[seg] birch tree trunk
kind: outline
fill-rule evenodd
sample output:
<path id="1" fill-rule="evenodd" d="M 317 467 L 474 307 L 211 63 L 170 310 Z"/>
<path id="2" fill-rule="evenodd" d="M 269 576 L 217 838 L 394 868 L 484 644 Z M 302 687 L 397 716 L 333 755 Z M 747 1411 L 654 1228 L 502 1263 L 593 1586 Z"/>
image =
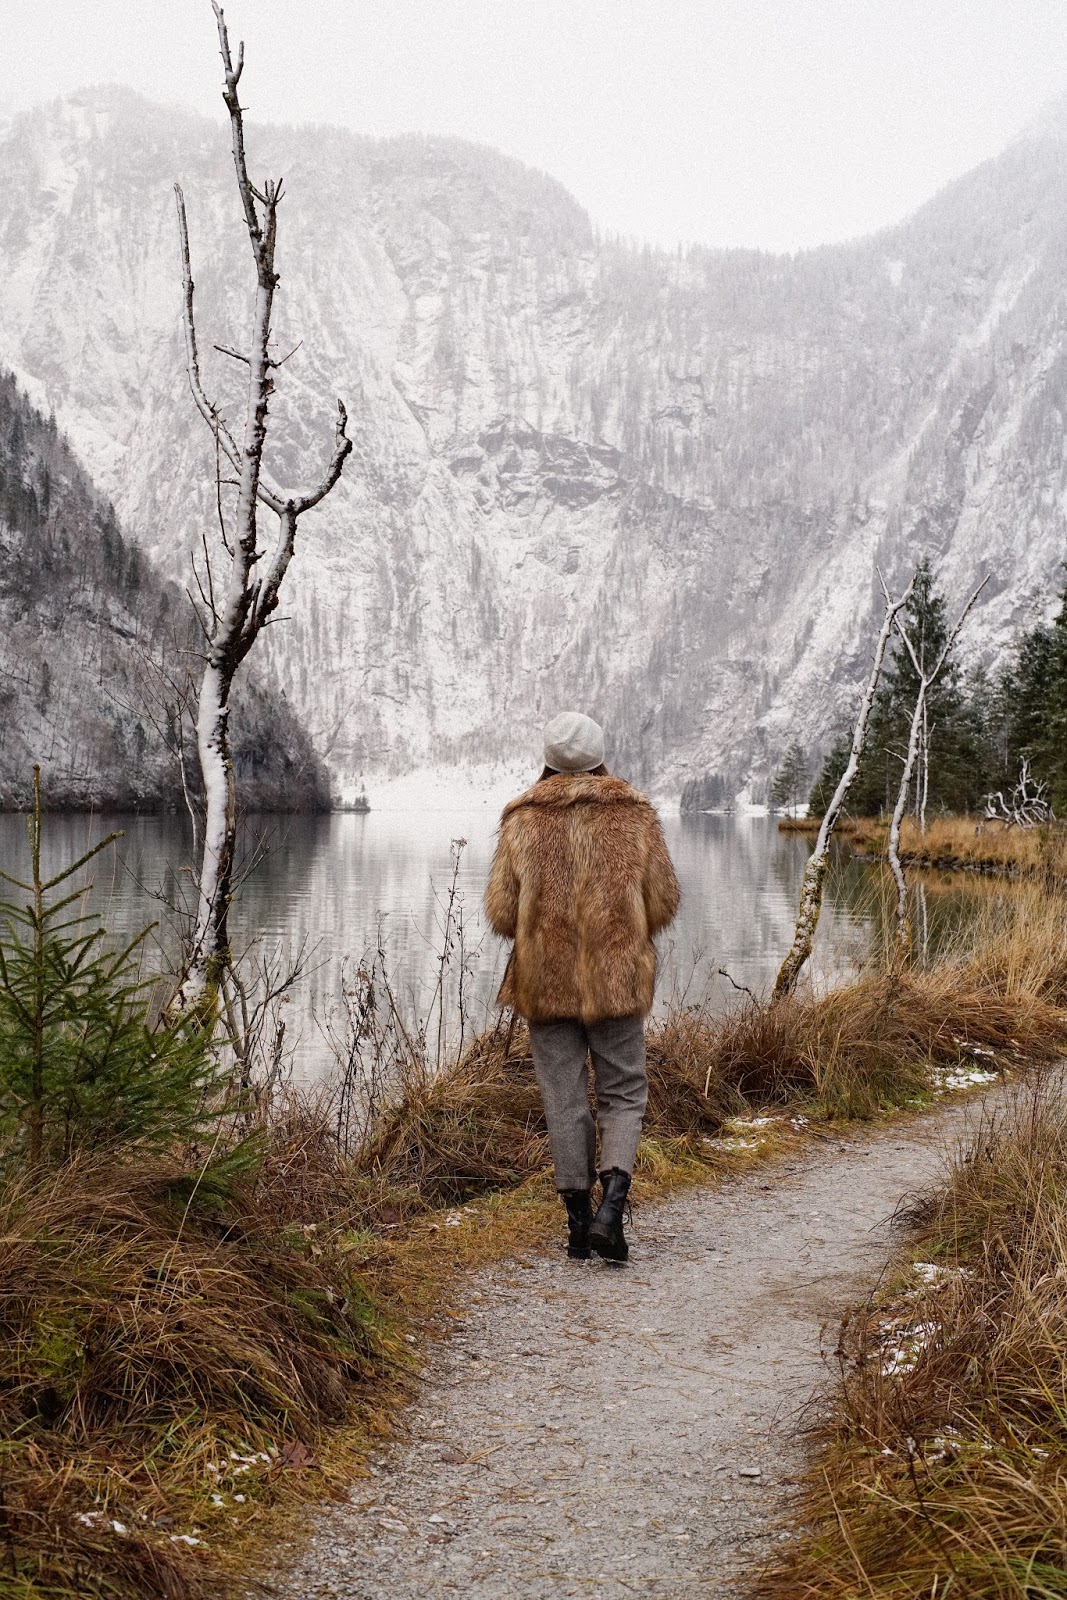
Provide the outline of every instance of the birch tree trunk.
<path id="1" fill-rule="evenodd" d="M 771 1002 L 777 1002 L 793 992 L 803 968 L 810 957 L 820 914 L 832 834 L 858 769 L 888 642 L 900 611 L 911 598 L 915 578 L 897 600 L 892 600 L 882 579 L 885 613 L 876 645 L 870 674 L 860 705 L 848 762 L 821 822 L 814 849 L 805 867 L 792 945 L 778 973 Z"/>
<path id="2" fill-rule="evenodd" d="M 217 596 L 210 555 L 204 540 L 205 578 L 195 573 L 201 604 L 196 610 L 206 639 L 205 664 L 198 697 L 196 735 L 206 801 L 195 929 L 189 967 L 178 998 L 179 1003 L 213 1013 L 219 981 L 229 965 L 228 914 L 232 895 L 236 834 L 235 786 L 230 741 L 230 694 L 236 672 L 278 605 L 279 591 L 294 551 L 299 518 L 324 498 L 336 484 L 352 445 L 346 434 L 347 414 L 339 399 L 331 460 L 318 487 L 303 495 L 286 494 L 263 479 L 263 460 L 274 371 L 282 364 L 271 355 L 272 313 L 278 278 L 275 268 L 278 207 L 283 195 L 282 181 L 267 180 L 260 191 L 249 181 L 238 87 L 244 64 L 243 43 L 233 64 L 223 9 L 213 0 L 224 73 L 223 98 L 229 113 L 236 180 L 255 268 L 253 322 L 247 354 L 216 345 L 221 352 L 247 365 L 249 378 L 240 445 L 217 407 L 205 395 L 200 376 L 188 227 L 183 192 L 175 185 L 182 264 L 187 371 L 194 401 L 213 433 L 219 469 L 224 459 L 236 474 L 237 496 L 230 535 L 223 524 L 222 535 L 230 566 Z M 260 548 L 258 518 L 261 506 L 278 517 L 278 533 L 272 552 Z"/>
<path id="3" fill-rule="evenodd" d="M 899 852 L 900 830 L 918 754 L 928 686 L 932 680 L 925 677 L 920 674 L 920 683 L 909 731 L 909 740 L 896 801 L 890 824 L 887 847 L 887 858 L 896 888 L 896 926 L 893 964 L 894 968 L 902 964 L 910 954 L 911 935 L 907 909 L 907 887 Z"/>
<path id="4" fill-rule="evenodd" d="M 924 830 L 929 764 L 927 700 L 929 690 L 941 674 L 966 618 L 988 580 L 988 574 L 967 600 L 932 669 L 928 669 L 906 629 L 898 623 L 898 632 L 910 656 L 920 681 L 910 726 L 908 746 L 888 836 L 887 857 L 895 885 L 897 898 L 893 969 L 897 970 L 908 961 L 911 951 L 911 931 L 907 908 L 907 886 L 899 851 L 901 826 L 920 746 L 925 748 L 925 768 L 922 781 L 921 813 Z"/>
<path id="5" fill-rule="evenodd" d="M 917 797 L 917 803 L 920 835 L 926 835 L 926 816 L 929 786 L 929 766 L 930 730 L 928 716 L 928 705 L 924 700 L 923 719 L 921 738 L 921 782 Z"/>

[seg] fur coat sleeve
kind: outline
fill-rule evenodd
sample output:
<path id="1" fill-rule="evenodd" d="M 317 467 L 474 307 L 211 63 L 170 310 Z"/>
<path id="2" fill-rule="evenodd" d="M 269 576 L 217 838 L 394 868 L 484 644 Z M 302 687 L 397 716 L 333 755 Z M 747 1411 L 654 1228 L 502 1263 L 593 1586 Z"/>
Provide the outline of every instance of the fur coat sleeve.
<path id="1" fill-rule="evenodd" d="M 678 910 L 680 895 L 679 885 L 658 818 L 653 814 L 648 828 L 649 840 L 643 887 L 644 901 L 649 933 L 654 935 L 666 928 L 673 920 Z"/>
<path id="2" fill-rule="evenodd" d="M 516 933 L 519 898 L 519 880 L 515 869 L 509 837 L 507 819 L 504 819 L 499 837 L 484 898 L 487 919 L 494 932 L 500 937 L 513 939 Z"/>

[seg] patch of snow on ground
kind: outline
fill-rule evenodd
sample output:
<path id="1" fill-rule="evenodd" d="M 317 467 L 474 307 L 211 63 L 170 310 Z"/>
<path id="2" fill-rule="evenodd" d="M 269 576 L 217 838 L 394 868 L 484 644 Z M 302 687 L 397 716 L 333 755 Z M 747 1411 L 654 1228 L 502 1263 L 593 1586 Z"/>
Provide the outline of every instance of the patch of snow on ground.
<path id="1" fill-rule="evenodd" d="M 911 1269 L 918 1275 L 924 1284 L 932 1285 L 939 1283 L 945 1276 L 947 1269 L 938 1264 L 925 1262 L 914 1262 Z"/>
<path id="2" fill-rule="evenodd" d="M 894 1329 L 895 1344 L 883 1350 L 881 1368 L 883 1375 L 890 1376 L 905 1374 L 914 1369 L 924 1348 L 938 1331 L 938 1324 L 933 1322 L 922 1322 Z"/>
<path id="3" fill-rule="evenodd" d="M 940 1092 L 946 1092 L 988 1085 L 995 1080 L 998 1074 L 985 1068 L 977 1066 L 961 1065 L 953 1067 L 935 1069 L 933 1076 L 936 1089 Z"/>
<path id="4" fill-rule="evenodd" d="M 704 1142 L 723 1150 L 732 1151 L 758 1148 L 766 1136 L 763 1130 L 773 1125 L 776 1119 L 769 1116 L 737 1116 L 725 1122 L 721 1133 L 715 1139 L 708 1139 Z"/>

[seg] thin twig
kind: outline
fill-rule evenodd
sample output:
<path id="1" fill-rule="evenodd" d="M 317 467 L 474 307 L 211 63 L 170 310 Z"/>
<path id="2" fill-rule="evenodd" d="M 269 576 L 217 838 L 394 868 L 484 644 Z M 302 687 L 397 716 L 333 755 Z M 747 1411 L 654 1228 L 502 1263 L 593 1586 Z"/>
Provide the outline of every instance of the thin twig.
<path id="1" fill-rule="evenodd" d="M 720 966 L 717 970 L 718 974 L 726 978 L 735 989 L 748 995 L 754 1002 L 758 1004 L 758 998 L 754 992 L 749 986 L 737 982 L 732 976 L 726 968 Z"/>

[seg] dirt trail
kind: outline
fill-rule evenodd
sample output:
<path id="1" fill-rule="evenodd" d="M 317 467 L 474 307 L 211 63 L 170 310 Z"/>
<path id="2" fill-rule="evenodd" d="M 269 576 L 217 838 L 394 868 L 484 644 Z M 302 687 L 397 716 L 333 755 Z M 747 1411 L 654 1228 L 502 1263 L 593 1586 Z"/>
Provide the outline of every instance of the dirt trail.
<path id="1" fill-rule="evenodd" d="M 889 1220 L 902 1197 L 936 1177 L 947 1150 L 979 1113 L 974 1100 L 829 1143 L 811 1143 L 741 1178 L 637 1211 L 629 1268 L 567 1262 L 562 1254 L 503 1264 L 476 1277 L 467 1323 L 433 1355 L 429 1380 L 411 1415 L 409 1439 L 386 1450 L 346 1506 L 322 1514 L 310 1545 L 279 1550 L 272 1591 L 286 1600 L 410 1600 L 459 1594 L 478 1600 L 532 1600 L 536 1597 L 714 1597 L 734 1593 L 736 1581 L 772 1552 L 804 1452 L 795 1428 L 801 1411 L 828 1376 L 823 1352 L 833 1350 L 840 1311 L 876 1281 L 891 1247 Z"/>

